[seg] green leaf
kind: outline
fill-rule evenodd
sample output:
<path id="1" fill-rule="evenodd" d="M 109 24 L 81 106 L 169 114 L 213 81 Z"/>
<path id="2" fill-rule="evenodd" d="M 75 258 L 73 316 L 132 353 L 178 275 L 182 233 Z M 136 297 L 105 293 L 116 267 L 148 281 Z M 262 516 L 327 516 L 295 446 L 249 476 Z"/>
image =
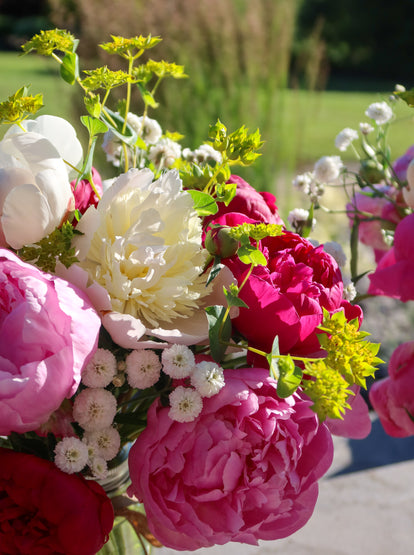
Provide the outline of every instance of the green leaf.
<path id="1" fill-rule="evenodd" d="M 137 85 L 143 100 L 145 104 L 149 106 L 154 109 L 158 107 L 159 105 L 155 100 L 153 96 L 140 81 L 139 83 L 138 81 Z"/>
<path id="2" fill-rule="evenodd" d="M 279 377 L 279 370 L 277 362 L 280 354 L 279 345 L 279 337 L 276 335 L 273 341 L 272 348 L 271 352 L 266 355 L 266 358 L 268 362 L 270 371 L 270 375 L 277 380 Z"/>
<path id="3" fill-rule="evenodd" d="M 79 77 L 79 60 L 78 55 L 74 52 L 69 52 L 65 54 L 62 60 L 62 63 L 60 67 L 60 73 L 62 78 L 69 84 L 73 85 Z"/>
<path id="4" fill-rule="evenodd" d="M 216 195 L 219 202 L 224 202 L 225 206 L 228 206 L 235 196 L 237 189 L 237 183 L 224 183 L 222 184 L 217 184 L 215 190 Z"/>
<path id="5" fill-rule="evenodd" d="M 206 282 L 206 286 L 210 284 L 220 272 L 224 267 L 224 265 L 219 261 L 221 261 L 220 257 L 215 257 L 215 258 Z"/>
<path id="6" fill-rule="evenodd" d="M 267 262 L 265 257 L 263 253 L 258 249 L 249 243 L 248 245 L 243 245 L 238 249 L 237 253 L 240 260 L 245 264 L 252 264 L 255 266 L 261 265 L 266 266 Z"/>
<path id="7" fill-rule="evenodd" d="M 295 366 L 293 359 L 288 355 L 279 359 L 277 364 L 279 372 L 279 376 L 277 386 L 277 393 L 280 398 L 286 398 L 293 394 L 299 386 L 302 380 L 303 372 L 301 368 Z"/>
<path id="8" fill-rule="evenodd" d="M 228 342 L 231 336 L 232 328 L 230 318 L 227 313 L 226 321 L 224 320 L 224 316 L 227 312 L 225 307 L 219 305 L 216 305 L 205 308 L 209 326 L 209 332 L 210 350 L 212 358 L 219 364 L 228 346 L 221 342 Z"/>
<path id="9" fill-rule="evenodd" d="M 88 116 L 81 116 L 81 121 L 84 126 L 88 129 L 89 134 L 91 138 L 95 137 L 97 134 L 104 133 L 108 130 L 108 126 L 103 122 L 96 118 Z"/>
<path id="10" fill-rule="evenodd" d="M 97 95 L 91 93 L 91 95 L 89 96 L 85 96 L 84 99 L 85 106 L 88 112 L 91 116 L 95 118 L 99 118 L 101 114 L 101 110 L 102 108 L 99 95 L 95 94 Z"/>
<path id="11" fill-rule="evenodd" d="M 218 213 L 218 208 L 217 204 L 211 195 L 194 189 L 190 189 L 186 191 L 191 195 L 194 203 L 194 207 L 198 214 L 201 217 Z"/>
<path id="12" fill-rule="evenodd" d="M 101 119 L 115 135 L 123 142 L 130 146 L 134 146 L 138 138 L 136 133 L 128 123 L 125 127 L 125 132 L 123 133 L 124 122 L 124 118 L 119 115 L 118 113 L 114 112 L 107 108 L 105 110 L 101 115 Z"/>
<path id="13" fill-rule="evenodd" d="M 248 308 L 248 306 L 238 295 L 238 288 L 235 284 L 233 288 L 231 285 L 228 291 L 225 287 L 223 287 L 223 291 L 227 301 L 227 303 L 229 307 L 233 306 L 238 307 Z"/>

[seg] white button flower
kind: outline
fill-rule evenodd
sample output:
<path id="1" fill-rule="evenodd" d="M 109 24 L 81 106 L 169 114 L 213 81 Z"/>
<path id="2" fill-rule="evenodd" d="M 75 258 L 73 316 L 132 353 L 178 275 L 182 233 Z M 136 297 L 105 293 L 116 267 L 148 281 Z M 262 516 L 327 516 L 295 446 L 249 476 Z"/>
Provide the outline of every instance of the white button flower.
<path id="1" fill-rule="evenodd" d="M 334 181 L 338 178 L 343 167 L 343 164 L 339 156 L 324 156 L 317 161 L 314 166 L 314 172 L 315 178 L 318 182 L 323 183 L 329 183 Z"/>
<path id="2" fill-rule="evenodd" d="M 393 116 L 393 112 L 391 108 L 387 103 L 383 101 L 384 102 L 377 102 L 370 105 L 365 112 L 365 115 L 372 119 L 379 125 L 384 124 L 391 120 Z"/>

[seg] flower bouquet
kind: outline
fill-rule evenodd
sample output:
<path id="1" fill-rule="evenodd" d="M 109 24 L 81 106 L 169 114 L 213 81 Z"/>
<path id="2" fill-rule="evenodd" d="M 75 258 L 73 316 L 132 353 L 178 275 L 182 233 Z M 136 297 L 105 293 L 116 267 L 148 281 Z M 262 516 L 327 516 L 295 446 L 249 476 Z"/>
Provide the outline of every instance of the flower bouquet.
<path id="1" fill-rule="evenodd" d="M 388 137 L 389 127 L 396 118 L 395 109 L 397 102 L 404 102 L 409 106 L 414 106 L 414 90 L 407 91 L 402 85 L 396 85 L 395 90 L 386 100 L 373 103 L 366 108 L 365 115 L 369 121 L 361 122 L 358 130 L 345 127 L 336 137 L 335 146 L 343 152 L 352 147 L 358 166 L 345 167 L 339 156 L 325 156 L 315 164 L 314 170 L 297 176 L 293 184 L 309 197 L 311 206 L 302 219 L 303 222 L 318 209 L 333 212 L 324 206 L 323 196 L 326 186 L 341 187 L 347 200 L 345 210 L 336 210 L 347 214 L 351 230 L 350 240 L 352 288 L 355 296 L 359 288 L 357 300 L 363 300 L 382 295 L 405 303 L 414 299 L 414 250 L 414 146 L 410 146 L 406 152 L 396 160 L 392 160 Z M 386 433 L 395 437 L 405 437 L 414 435 L 414 341 L 399 343 L 391 355 L 388 366 L 388 376 L 373 383 L 369 393 L 369 399 L 381 422 Z M 361 252 L 360 245 L 368 250 L 371 270 L 360 272 L 360 262 L 367 262 L 367 253 Z M 320 167 L 328 168 L 323 176 Z"/>
<path id="2" fill-rule="evenodd" d="M 0 119 L 10 125 L 0 144 L 0 442 L 0 553 L 57 554 L 131 553 L 161 544 L 183 551 L 232 542 L 254 543 L 286 537 L 302 527 L 312 515 L 318 495 L 318 481 L 330 467 L 333 454 L 332 433 L 358 438 L 368 435 L 371 420 L 359 390 L 376 371 L 378 346 L 369 342 L 361 330 L 362 310 L 348 300 L 340 266 L 341 250 L 330 243 L 315 246 L 308 238 L 309 217 L 298 232 L 283 224 L 272 193 L 257 191 L 233 172 L 233 167 L 253 164 L 262 143 L 259 132 L 251 133 L 243 126 L 231 133 L 219 120 L 209 128 L 207 142 L 193 150 L 181 147 L 179 133 L 165 132 L 148 111 L 157 107 L 156 91 L 164 77 L 184 78 L 184 67 L 163 61 L 136 62 L 141 55 L 157 45 L 159 37 L 114 37 L 101 48 L 126 62 L 126 70 L 96 69 L 80 72 L 76 40 L 67 30 L 42 31 L 23 46 L 23 51 L 51 56 L 58 62 L 63 80 L 83 90 L 86 114 L 80 118 L 89 135 L 86 147 L 82 147 L 72 126 L 62 118 L 35 114 L 42 105 L 42 95 L 30 95 L 25 86 L 0 104 Z M 113 166 L 111 178 L 102 180 L 92 160 L 99 141 Z M 137 115 L 133 110 L 134 94 L 138 94 L 142 108 Z M 124 98 L 114 98 L 119 90 L 125 90 Z M 146 514 L 136 510 L 141 502 Z"/>

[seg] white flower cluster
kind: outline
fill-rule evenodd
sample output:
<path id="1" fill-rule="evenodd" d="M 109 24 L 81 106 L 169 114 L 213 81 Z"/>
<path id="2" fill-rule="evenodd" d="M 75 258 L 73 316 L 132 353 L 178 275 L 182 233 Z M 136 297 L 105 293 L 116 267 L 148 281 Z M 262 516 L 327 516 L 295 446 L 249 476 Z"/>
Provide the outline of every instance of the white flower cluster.
<path id="1" fill-rule="evenodd" d="M 136 147 L 128 147 L 128 163 L 141 168 L 145 166 L 146 159 L 150 160 L 158 170 L 166 169 L 172 166 L 176 159 L 181 156 L 181 146 L 176 142 L 168 138 L 163 136 L 162 128 L 156 120 L 145 116 L 139 116 L 130 112 L 127 116 L 127 123 L 136 134 L 145 144 L 142 148 Z M 109 130 L 104 136 L 102 147 L 106 154 L 107 161 L 111 162 L 116 167 L 120 167 L 124 153 L 120 139 Z"/>
<path id="2" fill-rule="evenodd" d="M 162 371 L 171 378 L 181 382 L 169 395 L 170 405 L 169 417 L 179 422 L 193 421 L 201 412 L 203 405 L 202 397 L 207 398 L 217 394 L 225 385 L 223 369 L 212 361 L 203 361 L 196 363 L 194 355 L 190 348 L 184 345 L 173 344 L 162 351 L 161 359 L 152 349 L 139 349 L 131 351 L 123 361 L 117 361 L 113 353 L 105 349 L 98 349 L 84 370 L 82 376 L 82 382 L 86 387 L 76 396 L 73 406 L 73 419 L 84 431 L 82 439 L 71 437 L 64 437 L 55 447 L 55 463 L 59 469 L 67 473 L 81 472 L 87 465 L 95 478 L 104 478 L 107 474 L 107 462 L 116 456 L 120 447 L 120 435 L 113 423 L 117 408 L 117 399 L 106 387 L 112 384 L 116 386 L 122 385 L 127 381 L 131 388 L 143 390 L 152 387 L 159 381 Z"/>
<path id="3" fill-rule="evenodd" d="M 207 144 L 203 144 L 193 151 L 187 148 L 183 149 L 182 155 L 185 160 L 199 164 L 211 163 L 215 163 L 220 164 L 222 161 L 222 157 L 219 151 L 215 150 L 211 145 Z"/>

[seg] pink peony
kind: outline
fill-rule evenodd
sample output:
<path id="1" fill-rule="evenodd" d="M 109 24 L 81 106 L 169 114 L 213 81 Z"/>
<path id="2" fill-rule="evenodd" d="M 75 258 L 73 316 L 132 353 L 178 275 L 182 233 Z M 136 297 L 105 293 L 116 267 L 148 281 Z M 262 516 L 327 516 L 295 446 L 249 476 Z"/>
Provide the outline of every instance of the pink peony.
<path id="1" fill-rule="evenodd" d="M 250 308 L 241 308 L 238 317 L 232 320 L 233 325 L 248 341 L 250 345 L 269 353 L 274 339 L 278 334 L 280 353 L 310 356 L 320 351 L 316 328 L 322 323 L 323 307 L 332 313 L 344 307 L 348 318 L 361 317 L 361 311 L 358 306 L 352 307 L 348 302 L 343 300 L 343 284 L 340 270 L 334 258 L 323 250 L 323 246 L 315 247 L 307 240 L 292 232 L 286 232 L 278 237 L 268 237 L 261 242 L 261 248 L 268 261 L 266 266 L 256 266 L 240 293 L 240 297 Z M 228 266 L 240 285 L 244 280 L 249 268 L 235 256 L 221 261 Z M 218 219 L 217 223 L 228 225 L 237 225 L 249 220 L 239 214 L 228 214 Z"/>
<path id="2" fill-rule="evenodd" d="M 320 425 L 317 416 L 310 408 L 311 402 L 296 394 L 286 399 L 278 399 L 276 392 L 276 383 L 264 369 L 248 368 L 225 371 L 226 386 L 215 396 L 204 400 L 204 407 L 199 417 L 193 422 L 179 423 L 169 418 L 169 409 L 156 401 L 149 410 L 147 427 L 134 444 L 129 454 L 129 464 L 132 483 L 128 493 L 136 495 L 144 503 L 150 529 L 165 546 L 180 550 L 191 550 L 234 541 L 256 545 L 258 540 L 275 540 L 292 534 L 305 524 L 312 515 L 318 494 L 317 480 L 328 470 L 332 460 L 333 449 L 331 436 L 324 424 Z"/>
<path id="3" fill-rule="evenodd" d="M 391 357 L 388 370 L 390 376 L 374 383 L 370 390 L 369 396 L 372 404 L 380 419 L 386 433 L 394 437 L 404 437 L 414 435 L 414 342 L 409 342 L 403 344 L 396 348 Z"/>
<path id="4" fill-rule="evenodd" d="M 46 422 L 51 414 L 58 409 L 64 399 L 73 395 L 79 385 L 82 369 L 96 349 L 100 325 L 100 319 L 83 293 L 62 279 L 46 274 L 29 264 L 24 263 L 10 251 L 0 248 L 0 435 L 7 435 L 14 431 L 19 433 L 34 430 Z"/>
<path id="5" fill-rule="evenodd" d="M 82 179 L 77 185 L 75 180 L 71 182 L 71 186 L 75 200 L 75 208 L 79 210 L 82 214 L 91 206 L 97 206 L 99 199 L 95 192 L 93 190 L 90 183 L 87 179 Z M 92 167 L 92 176 L 95 187 L 101 197 L 103 192 L 102 181 L 100 175 L 96 169 Z"/>
<path id="6" fill-rule="evenodd" d="M 414 214 L 410 214 L 399 223 L 396 229 L 394 237 L 394 245 L 379 262 L 375 271 L 369 276 L 370 282 L 368 293 L 375 295 L 383 295 L 394 298 L 399 299 L 404 302 L 410 300 L 414 300 Z"/>
<path id="7" fill-rule="evenodd" d="M 408 150 L 404 154 L 395 161 L 393 165 L 393 169 L 398 178 L 402 182 L 407 179 L 407 170 L 410 163 L 414 158 L 414 144 L 408 148 Z"/>
<path id="8" fill-rule="evenodd" d="M 213 216 L 204 219 L 205 224 L 209 223 L 210 221 L 230 212 L 237 212 L 243 214 L 249 218 L 270 224 L 283 224 L 283 220 L 279 216 L 274 195 L 268 192 L 259 192 L 251 186 L 239 176 L 232 175 L 227 183 L 237 183 L 237 189 L 236 195 L 227 207 L 224 203 L 220 203 L 218 213 Z"/>
<path id="9" fill-rule="evenodd" d="M 389 245 L 385 242 L 382 229 L 393 229 L 400 221 L 401 217 L 396 208 L 394 203 L 397 193 L 393 188 L 385 185 L 374 185 L 379 194 L 376 196 L 370 187 L 363 188 L 360 192 L 355 194 L 351 203 L 347 204 L 346 208 L 348 217 L 352 226 L 354 220 L 356 211 L 367 213 L 371 216 L 359 215 L 360 221 L 358 228 L 358 236 L 360 242 L 370 247 L 374 250 L 377 263 L 389 249 Z"/>

